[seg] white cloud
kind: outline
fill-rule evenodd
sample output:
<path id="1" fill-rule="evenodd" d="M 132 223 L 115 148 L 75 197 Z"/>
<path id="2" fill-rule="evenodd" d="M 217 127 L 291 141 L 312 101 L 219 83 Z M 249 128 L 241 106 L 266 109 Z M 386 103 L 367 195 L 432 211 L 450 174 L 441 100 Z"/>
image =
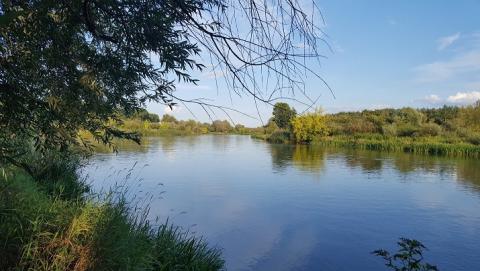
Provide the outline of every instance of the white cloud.
<path id="1" fill-rule="evenodd" d="M 480 72 L 480 49 L 476 49 L 463 53 L 461 53 L 448 60 L 444 61 L 438 61 L 431 63 L 420 65 L 413 69 L 417 74 L 417 81 L 422 82 L 437 82 L 446 80 L 456 76 Z"/>
<path id="2" fill-rule="evenodd" d="M 449 36 L 443 37 L 437 40 L 438 45 L 437 49 L 440 51 L 445 49 L 451 45 L 460 38 L 460 32 L 458 32 L 454 34 Z"/>
<path id="3" fill-rule="evenodd" d="M 480 92 L 478 91 L 473 91 L 471 92 L 458 92 L 454 95 L 448 97 L 447 100 L 448 102 L 458 104 L 470 104 L 480 100 Z"/>
<path id="4" fill-rule="evenodd" d="M 431 104 L 437 104 L 442 102 L 442 97 L 441 99 L 438 95 L 432 94 L 430 95 L 428 95 L 421 99 L 418 100 L 421 102 L 425 102 Z"/>
<path id="5" fill-rule="evenodd" d="M 207 91 L 213 89 L 208 85 L 198 85 L 185 83 L 181 83 L 181 84 L 176 85 L 176 90 L 179 91 Z"/>

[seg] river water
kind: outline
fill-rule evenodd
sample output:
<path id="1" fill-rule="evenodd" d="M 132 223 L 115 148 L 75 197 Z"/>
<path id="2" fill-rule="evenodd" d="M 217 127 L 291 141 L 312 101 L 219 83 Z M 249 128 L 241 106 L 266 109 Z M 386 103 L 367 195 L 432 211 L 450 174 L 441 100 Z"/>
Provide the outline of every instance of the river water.
<path id="1" fill-rule="evenodd" d="M 124 185 L 129 188 L 127 196 L 132 201 L 150 204 L 150 217 L 170 221 L 197 235 L 203 236 L 210 244 L 221 248 L 229 270 L 386 270 L 381 259 L 370 255 L 371 251 L 381 248 L 394 251 L 399 236 L 420 240 L 427 246 L 426 259 L 443 270 L 480 270 L 480 160 L 422 156 L 400 153 L 387 153 L 306 146 L 276 145 L 253 139 L 248 136 L 220 135 L 207 136 L 146 138 L 143 145 L 123 144 L 117 154 L 100 153 L 95 155 L 85 170 L 95 190 Z"/>

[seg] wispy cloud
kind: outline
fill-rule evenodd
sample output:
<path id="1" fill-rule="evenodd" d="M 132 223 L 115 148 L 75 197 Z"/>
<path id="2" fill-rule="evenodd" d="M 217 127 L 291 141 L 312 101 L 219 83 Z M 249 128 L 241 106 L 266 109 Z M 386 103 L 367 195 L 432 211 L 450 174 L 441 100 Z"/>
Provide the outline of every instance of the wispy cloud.
<path id="1" fill-rule="evenodd" d="M 440 51 L 445 49 L 451 45 L 455 42 L 460 38 L 461 34 L 462 33 L 458 32 L 454 34 L 449 36 L 443 37 L 437 40 L 438 45 L 437 49 Z"/>
<path id="2" fill-rule="evenodd" d="M 480 100 L 480 92 L 478 91 L 474 91 L 470 92 L 458 92 L 454 95 L 448 97 L 447 100 L 448 102 L 458 104 L 471 104 L 479 100 Z"/>
<path id="3" fill-rule="evenodd" d="M 442 61 L 438 61 L 431 63 L 425 64 L 418 66 L 414 69 L 417 75 L 417 81 L 422 82 L 437 82 L 446 80 L 452 78 L 456 76 L 463 75 L 471 73 L 478 73 L 480 70 L 480 48 L 462 53 L 460 53 L 448 60 Z"/>
<path id="4" fill-rule="evenodd" d="M 480 100 L 480 91 L 471 91 L 469 92 L 457 92 L 456 94 L 448 96 L 447 98 L 443 98 L 439 96 L 434 94 L 428 95 L 415 101 L 425 104 L 437 105 L 444 104 L 448 104 L 465 105 L 472 104 L 479 100 Z"/>

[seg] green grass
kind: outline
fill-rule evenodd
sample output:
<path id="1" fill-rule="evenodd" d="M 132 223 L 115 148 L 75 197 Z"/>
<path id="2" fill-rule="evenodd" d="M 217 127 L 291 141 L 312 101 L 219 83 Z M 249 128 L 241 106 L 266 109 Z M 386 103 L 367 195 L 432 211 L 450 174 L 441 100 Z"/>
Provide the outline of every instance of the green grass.
<path id="1" fill-rule="evenodd" d="M 452 143 L 448 138 L 434 137 L 420 137 L 416 138 L 412 137 L 386 137 L 379 135 L 371 135 L 369 136 L 335 136 L 318 138 L 312 143 L 314 144 L 362 149 L 368 150 L 385 151 L 391 152 L 396 151 L 427 155 L 437 155 L 457 157 L 463 157 L 480 158 L 480 146 L 458 141 Z"/>
<path id="2" fill-rule="evenodd" d="M 66 187 L 54 190 L 45 187 L 45 183 L 38 182 L 17 170 L 7 170 L 8 173 L 0 177 L 0 265 L 3 270 L 219 270 L 223 268 L 224 263 L 219 250 L 208 246 L 206 242 L 168 223 L 155 228 L 146 218 L 146 211 L 138 213 L 124 199 L 121 195 L 111 194 L 102 200 L 91 195 L 67 198 L 60 191 L 71 190 Z M 67 181 L 63 186 L 72 186 Z"/>
<path id="3" fill-rule="evenodd" d="M 402 137 L 386 136 L 379 134 L 358 134 L 354 135 L 338 135 L 315 138 L 310 144 L 368 150 L 391 152 L 402 152 L 426 155 L 432 155 L 458 157 L 480 158 L 480 147 L 475 138 L 466 140 L 458 137 L 437 136 L 411 137 Z M 265 140 L 271 143 L 281 143 L 285 144 L 292 143 L 287 132 L 283 131 L 277 131 L 270 134 L 252 134 L 251 137 L 257 139 Z"/>

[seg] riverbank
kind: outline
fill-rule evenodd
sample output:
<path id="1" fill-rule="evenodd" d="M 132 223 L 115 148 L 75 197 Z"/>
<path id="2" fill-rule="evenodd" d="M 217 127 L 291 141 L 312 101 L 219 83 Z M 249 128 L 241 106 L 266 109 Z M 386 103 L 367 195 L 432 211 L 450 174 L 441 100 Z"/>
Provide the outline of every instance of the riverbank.
<path id="1" fill-rule="evenodd" d="M 147 209 L 126 201 L 121 193 L 116 192 L 100 195 L 89 192 L 89 188 L 76 174 L 78 162 L 65 160 L 52 167 L 53 171 L 40 180 L 36 180 L 18 169 L 2 168 L 0 180 L 0 266 L 6 270 L 134 270 L 208 270 L 219 270 L 223 268 L 224 262 L 218 249 L 210 248 L 203 240 L 193 236 L 170 224 L 153 225 L 146 219 Z"/>
<path id="2" fill-rule="evenodd" d="M 473 158 L 480 158 L 480 146 L 463 141 L 459 138 L 455 140 L 442 137 L 391 137 L 379 135 L 358 135 L 350 136 L 341 135 L 337 136 L 329 136 L 317 137 L 307 144 L 316 145 L 349 148 L 355 149 L 370 150 L 390 152 L 402 152 L 426 155 L 432 155 L 458 157 Z M 261 134 L 252 134 L 251 137 L 256 139 L 263 140 L 271 143 L 282 144 L 296 144 L 294 140 L 284 131 L 280 131 L 269 135 Z"/>
<path id="3" fill-rule="evenodd" d="M 478 158 L 480 157 L 480 146 L 471 144 L 464 142 L 448 143 L 446 139 L 438 138 L 410 138 L 388 137 L 369 137 L 347 136 L 335 136 L 331 137 L 325 137 L 319 138 L 313 141 L 312 144 L 324 145 L 329 146 L 344 147 L 360 149 L 393 152 L 400 151 L 408 153 L 412 153 L 426 155 L 436 155 L 457 157 Z"/>

